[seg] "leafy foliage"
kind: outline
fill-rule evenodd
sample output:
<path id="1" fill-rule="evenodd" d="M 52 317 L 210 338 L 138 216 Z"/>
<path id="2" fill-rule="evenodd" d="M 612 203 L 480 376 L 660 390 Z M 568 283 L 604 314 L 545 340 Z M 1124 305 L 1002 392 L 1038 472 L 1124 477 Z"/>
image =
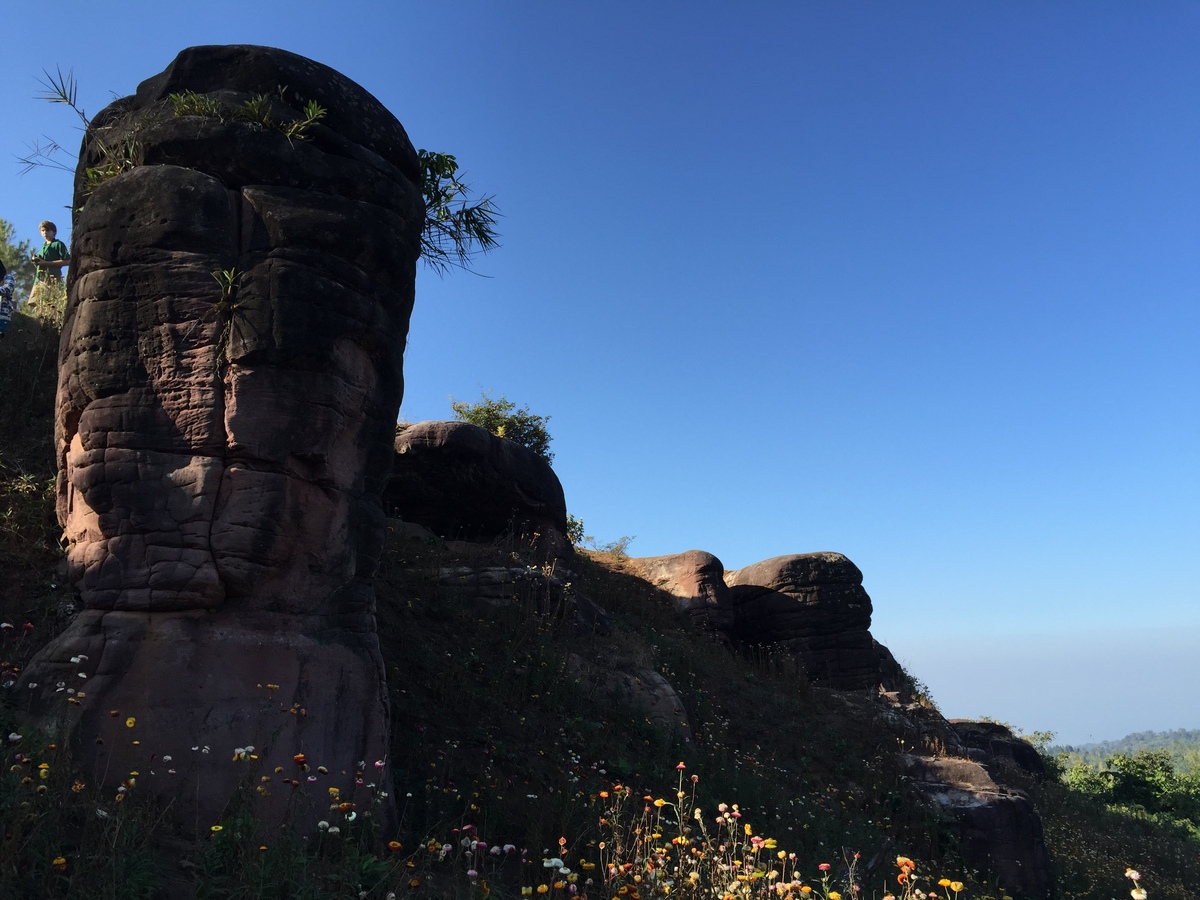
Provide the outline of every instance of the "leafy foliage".
<path id="1" fill-rule="evenodd" d="M 452 401 L 451 406 L 457 420 L 480 426 L 493 434 L 513 441 L 535 452 L 549 464 L 554 458 L 549 449 L 551 438 L 546 428 L 550 416 L 539 416 L 530 412 L 527 405 L 519 409 L 503 395 L 497 400 L 490 397 L 489 392 L 485 392 L 478 403 Z"/>
<path id="2" fill-rule="evenodd" d="M 28 296 L 32 288 L 35 272 L 35 268 L 30 258 L 34 248 L 28 240 L 14 241 L 15 226 L 6 220 L 0 218 L 0 259 L 8 272 L 13 274 L 16 284 L 16 296 L 23 298 Z"/>
<path id="3" fill-rule="evenodd" d="M 470 189 L 459 177 L 459 166 L 455 156 L 423 149 L 418 151 L 422 182 L 421 186 L 427 209 L 422 241 L 422 259 L 436 271 L 444 274 L 451 266 L 470 270 L 473 257 L 499 246 L 495 226 L 499 211 L 489 195 L 474 203 L 467 202 Z"/>

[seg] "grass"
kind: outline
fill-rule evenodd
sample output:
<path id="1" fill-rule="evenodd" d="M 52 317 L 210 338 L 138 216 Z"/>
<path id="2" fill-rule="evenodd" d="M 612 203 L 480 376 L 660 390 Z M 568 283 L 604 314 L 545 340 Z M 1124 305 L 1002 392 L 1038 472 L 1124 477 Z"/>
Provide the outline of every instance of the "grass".
<path id="1" fill-rule="evenodd" d="M 0 368 L 25 380 L 0 421 L 0 552 L 6 575 L 0 613 L 0 655 L 6 689 L 0 692 L 0 740 L 6 743 L 0 777 L 0 897 L 511 898 L 792 897 L 999 899 L 1004 891 L 962 863 L 953 836 L 910 792 L 894 761 L 902 738 L 880 716 L 876 697 L 814 688 L 786 655 L 741 653 L 682 624 L 669 597 L 634 574 L 619 553 L 583 552 L 555 585 L 532 550 L 514 539 L 483 546 L 414 539 L 402 528 L 391 529 L 377 584 L 379 630 L 394 715 L 390 765 L 399 827 L 385 832 L 375 810 L 352 807 L 307 781 L 320 761 L 298 760 L 289 772 L 260 771 L 251 747 L 229 765 L 244 766 L 243 788 L 205 840 L 184 841 L 162 825 L 170 813 L 139 797 L 136 774 L 118 792 L 101 792 L 72 766 L 69 749 L 21 735 L 16 713 L 22 667 L 67 621 L 47 453 L 54 367 L 46 364 L 57 326 L 22 313 L 0 350 Z M 1059 900 L 1127 896 L 1126 867 L 1140 869 L 1139 889 L 1156 899 L 1194 896 L 1200 876 L 1196 842 L 1129 813 L 1118 814 L 1058 783 L 1030 784 L 1059 876 Z M 460 565 L 523 571 L 506 600 L 480 603 L 447 586 L 445 571 Z M 676 726 L 657 724 L 612 674 L 647 681 L 656 673 L 673 685 L 683 706 Z M 255 797 L 260 790 L 291 792 L 295 814 L 289 827 L 266 835 L 251 814 Z M 603 606 L 614 627 L 608 632 L 579 627 L 573 612 L 581 594 Z"/>

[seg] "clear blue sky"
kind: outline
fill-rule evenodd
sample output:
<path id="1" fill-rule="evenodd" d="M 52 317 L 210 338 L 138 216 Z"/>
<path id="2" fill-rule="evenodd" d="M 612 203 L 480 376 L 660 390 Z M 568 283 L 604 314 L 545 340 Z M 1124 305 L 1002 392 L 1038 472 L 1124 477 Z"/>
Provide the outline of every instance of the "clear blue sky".
<path id="1" fill-rule="evenodd" d="M 1200 352 L 1200 5 L 1193 2 L 749 2 L 149 2 L 130 0 L 108 14 L 71 0 L 54 4 L 54 26 L 34 14 L 5 17 L 0 159 L 12 159 L 43 133 L 77 144 L 72 116 L 34 98 L 43 68 L 73 70 L 89 114 L 159 71 L 186 45 L 254 42 L 284 47 L 337 68 L 378 96 L 402 120 L 416 146 L 456 153 L 472 181 L 502 207 L 503 248 L 479 264 L 486 276 L 421 274 L 407 360 L 406 419 L 448 418 L 450 396 L 471 400 L 487 387 L 552 418 L 553 449 L 570 508 L 601 542 L 632 534 L 635 556 L 706 548 L 732 569 L 776 554 L 838 549 L 859 564 L 875 606 L 874 632 L 929 685 L 947 715 L 991 715 L 1074 742 L 1118 737 L 1132 730 L 1200 726 L 1191 687 L 1200 680 Z M 32 240 L 42 217 L 68 221 L 69 178 L 43 170 L 19 177 L 16 163 L 0 163 L 0 214 Z"/>

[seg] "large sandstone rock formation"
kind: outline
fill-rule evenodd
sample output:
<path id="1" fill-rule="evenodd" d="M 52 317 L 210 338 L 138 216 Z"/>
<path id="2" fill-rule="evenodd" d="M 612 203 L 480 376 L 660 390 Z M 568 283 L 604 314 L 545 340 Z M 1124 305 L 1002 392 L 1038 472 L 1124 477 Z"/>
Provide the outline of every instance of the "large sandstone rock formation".
<path id="1" fill-rule="evenodd" d="M 662 556 L 632 558 L 628 562 L 644 579 L 666 591 L 674 598 L 676 609 L 699 627 L 725 632 L 730 631 L 734 624 L 734 610 L 731 592 L 724 580 L 724 568 L 722 562 L 713 554 L 698 550 L 691 550 L 683 553 Z"/>
<path id="2" fill-rule="evenodd" d="M 862 572 L 841 553 L 820 552 L 775 557 L 724 574 L 732 596 L 734 620 L 731 634 L 747 644 L 775 644 L 796 654 L 814 683 L 841 689 L 856 689 L 882 685 L 891 688 L 900 670 L 889 652 L 873 639 L 869 631 L 872 609 L 870 598 L 862 587 Z"/>
<path id="3" fill-rule="evenodd" d="M 324 811 L 330 786 L 351 802 L 387 771 L 388 705 L 374 622 L 372 578 L 381 552 L 384 515 L 379 497 L 390 470 L 394 424 L 403 389 L 402 364 L 424 213 L 416 154 L 401 124 L 368 92 L 331 69 L 291 53 L 262 47 L 228 46 L 185 49 L 167 69 L 97 115 L 85 138 L 76 185 L 73 255 L 57 403 L 58 514 L 65 533 L 70 579 L 85 610 L 29 667 L 31 712 L 41 723 L 66 726 L 83 770 L 114 785 L 137 769 L 136 789 L 172 799 L 174 821 L 205 830 L 224 808 L 251 760 L 230 761 L 249 744 L 266 772 L 281 765 L 264 802 L 281 811 L 293 789 L 278 782 L 308 766 L 329 769 L 315 785 L 296 777 Z M 286 133 L 310 100 L 327 110 L 320 122 Z M 91 192 L 86 170 L 107 165 L 118 159 Z"/>
<path id="4" fill-rule="evenodd" d="M 560 481 L 544 458 L 520 444 L 493 435 L 484 428 L 468 423 L 449 421 L 429 421 L 398 427 L 394 442 L 395 456 L 392 473 L 383 498 L 389 512 L 450 539 L 488 541 L 507 534 L 529 537 L 550 556 L 571 554 L 571 545 L 567 538 L 566 502 Z"/>

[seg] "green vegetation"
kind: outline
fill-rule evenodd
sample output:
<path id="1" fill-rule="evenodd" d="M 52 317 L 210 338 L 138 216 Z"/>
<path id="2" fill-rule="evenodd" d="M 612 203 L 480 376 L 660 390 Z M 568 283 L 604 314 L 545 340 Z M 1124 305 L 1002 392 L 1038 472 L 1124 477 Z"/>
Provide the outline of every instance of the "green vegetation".
<path id="1" fill-rule="evenodd" d="M 30 258 L 34 249 L 28 240 L 14 241 L 15 226 L 7 220 L 0 219 L 0 258 L 7 272 L 14 274 L 15 288 L 15 297 L 25 298 L 29 296 L 34 282 L 35 268 Z"/>
<path id="2" fill-rule="evenodd" d="M 474 203 L 467 202 L 471 188 L 460 179 L 457 159 L 452 155 L 421 149 L 418 153 L 422 181 L 421 186 L 427 209 L 422 239 L 422 260 L 441 275 L 453 266 L 469 270 L 473 258 L 498 246 L 498 237 L 495 227 L 499 212 L 492 197 L 486 196 Z"/>
<path id="3" fill-rule="evenodd" d="M 265 94 L 254 95 L 238 104 L 227 104 L 211 94 L 201 94 L 190 90 L 168 95 L 174 116 L 191 116 L 216 119 L 222 122 L 240 122 L 280 131 L 290 140 L 307 140 L 312 127 L 327 115 L 327 110 L 311 99 L 304 103 L 299 117 L 288 115 L 278 118 L 273 109 L 275 98 Z M 287 90 L 287 86 L 279 86 L 276 92 L 278 99 L 282 102 Z"/>
<path id="4" fill-rule="evenodd" d="M 477 403 L 450 400 L 456 420 L 479 426 L 498 436 L 508 439 L 535 452 L 549 464 L 554 458 L 549 448 L 551 438 L 546 428 L 550 416 L 539 416 L 530 412 L 528 406 L 517 409 L 515 404 L 502 395 L 498 400 L 491 397 L 489 392 L 484 392 Z"/>
<path id="5" fill-rule="evenodd" d="M 1046 752 L 1062 759 L 1067 767 L 1082 763 L 1097 769 L 1104 766 L 1108 758 L 1117 755 L 1132 756 L 1143 750 L 1165 750 L 1177 772 L 1184 774 L 1200 772 L 1200 729 L 1178 729 L 1166 732 L 1147 731 L 1134 733 L 1118 740 L 1101 742 L 1078 746 L 1063 745 L 1049 746 Z"/>

